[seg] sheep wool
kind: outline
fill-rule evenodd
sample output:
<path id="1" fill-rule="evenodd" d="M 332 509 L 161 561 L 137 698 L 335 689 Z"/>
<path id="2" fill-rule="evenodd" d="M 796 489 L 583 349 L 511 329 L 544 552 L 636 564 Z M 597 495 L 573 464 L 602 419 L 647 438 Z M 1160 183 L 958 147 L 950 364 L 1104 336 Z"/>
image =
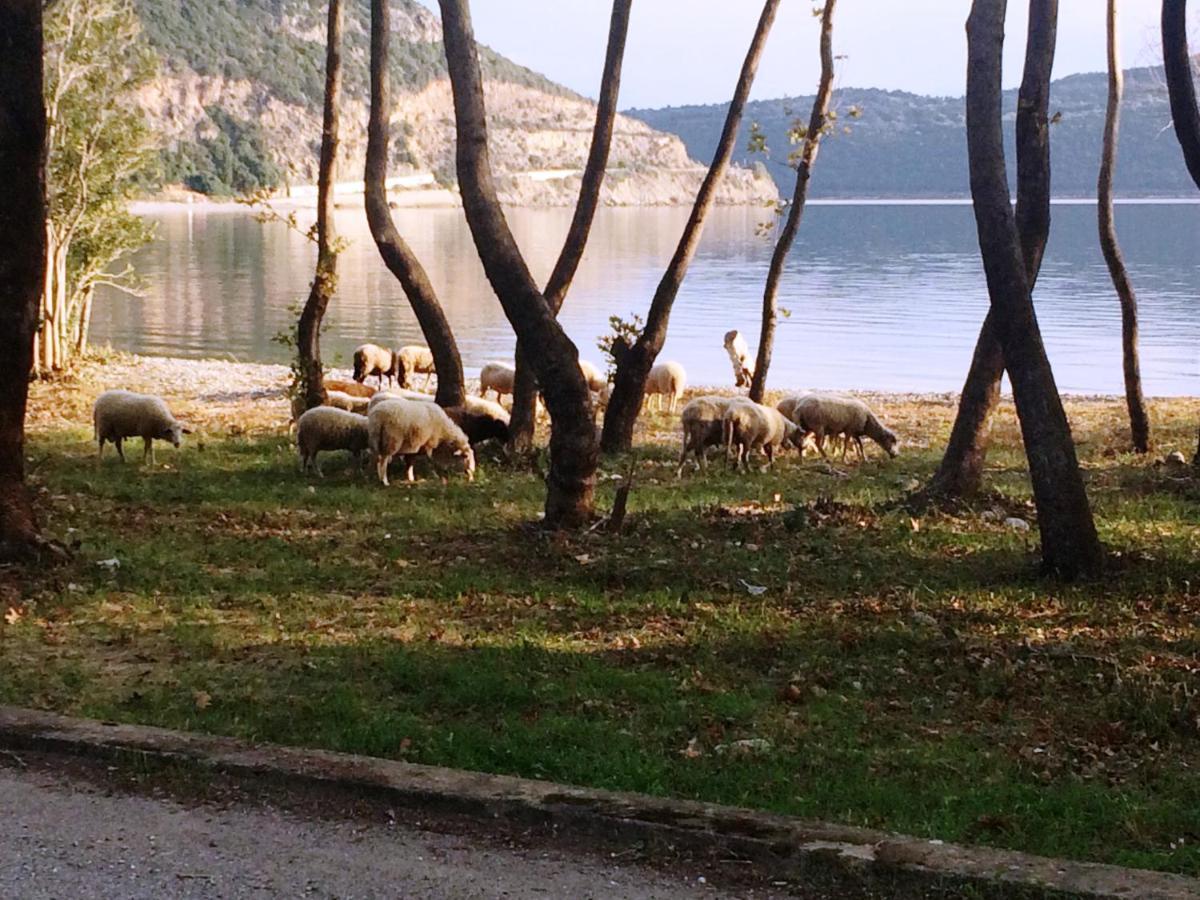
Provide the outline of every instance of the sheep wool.
<path id="1" fill-rule="evenodd" d="M 408 387 L 410 375 L 421 374 L 425 375 L 423 386 L 427 388 L 432 375 L 437 373 L 432 352 L 429 348 L 418 345 L 407 345 L 400 348 L 398 352 L 399 362 L 397 372 L 398 382 L 403 387 Z"/>
<path id="2" fill-rule="evenodd" d="M 754 375 L 754 364 L 751 360 L 748 345 L 743 337 L 737 329 L 729 331 L 725 334 L 723 343 L 733 368 L 736 387 L 748 387 L 752 382 Z"/>
<path id="3" fill-rule="evenodd" d="M 368 447 L 376 459 L 378 476 L 382 484 L 388 485 L 387 469 L 392 458 L 399 455 L 405 458 L 407 481 L 414 481 L 413 465 L 419 455 L 433 456 L 435 452 L 442 451 L 461 459 L 468 480 L 473 480 L 475 468 L 474 454 L 467 436 L 440 407 L 433 403 L 400 399 L 393 399 L 378 403 L 368 414 Z"/>
<path id="4" fill-rule="evenodd" d="M 786 418 L 776 409 L 739 397 L 731 400 L 722 419 L 722 430 L 727 453 L 736 451 L 736 466 L 743 470 L 748 464 L 750 454 L 755 450 L 761 450 L 767 458 L 766 468 L 772 465 L 777 451 L 784 447 L 801 445 L 802 432 L 796 424 Z"/>
<path id="5" fill-rule="evenodd" d="M 586 360 L 579 360 L 579 367 L 588 385 L 589 391 L 596 393 L 602 393 L 608 386 L 607 377 L 601 373 L 599 369 L 593 364 Z"/>
<path id="6" fill-rule="evenodd" d="M 512 394 L 515 380 L 515 367 L 505 363 L 490 362 L 484 365 L 480 373 L 480 397 L 486 397 L 489 391 L 495 391 L 498 399 L 505 394 Z"/>
<path id="7" fill-rule="evenodd" d="M 317 456 L 319 452 L 344 450 L 353 454 L 361 472 L 363 455 L 368 445 L 367 416 L 332 406 L 321 406 L 306 411 L 299 418 L 296 425 L 298 450 L 302 472 L 314 471 L 319 477 L 323 477 Z"/>
<path id="8" fill-rule="evenodd" d="M 868 437 L 875 441 L 893 458 L 899 454 L 897 435 L 882 424 L 866 403 L 858 399 L 829 395 L 808 395 L 799 399 L 795 407 L 794 420 L 802 429 L 813 434 L 821 454 L 827 457 L 823 440 L 830 435 L 841 435 L 846 439 L 841 456 L 844 461 L 849 441 L 855 442 L 861 462 L 866 461 L 866 456 L 862 439 Z"/>
<path id="9" fill-rule="evenodd" d="M 732 398 L 715 395 L 705 395 L 693 399 L 686 404 L 681 412 L 682 448 L 676 477 L 681 477 L 688 455 L 694 454 L 697 467 L 702 471 L 706 469 L 706 452 L 708 448 L 721 445 L 723 416 Z"/>
<path id="10" fill-rule="evenodd" d="M 111 390 L 103 392 L 96 400 L 93 409 L 94 438 L 98 441 L 98 456 L 102 458 L 105 441 L 113 443 L 121 460 L 125 460 L 122 443 L 125 438 L 142 437 L 144 444 L 144 460 L 155 462 L 153 440 L 166 440 L 179 449 L 184 434 L 191 434 L 190 430 L 175 419 L 163 399 L 155 395 L 141 394 L 125 390 Z"/>
<path id="11" fill-rule="evenodd" d="M 370 343 L 359 345 L 355 350 L 353 356 L 353 378 L 355 382 L 361 383 L 368 377 L 373 375 L 378 377 L 380 388 L 386 376 L 390 384 L 398 373 L 399 357 L 389 349 Z"/>
<path id="12" fill-rule="evenodd" d="M 669 411 L 674 413 L 677 403 L 681 400 L 687 384 L 686 372 L 683 366 L 677 362 L 671 361 L 653 366 L 647 379 L 646 386 L 646 394 L 653 397 L 656 402 L 658 410 L 662 408 L 661 397 L 669 398 Z"/>

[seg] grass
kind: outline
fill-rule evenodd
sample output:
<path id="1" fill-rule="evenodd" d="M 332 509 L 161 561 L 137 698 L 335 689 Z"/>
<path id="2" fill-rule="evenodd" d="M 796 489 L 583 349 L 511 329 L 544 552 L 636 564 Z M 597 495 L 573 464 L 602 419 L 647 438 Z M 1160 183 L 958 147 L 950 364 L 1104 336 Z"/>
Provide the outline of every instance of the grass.
<path id="1" fill-rule="evenodd" d="M 543 493 L 535 474 L 484 461 L 476 484 L 437 479 L 383 489 L 329 459 L 323 482 L 299 476 L 290 442 L 275 423 L 283 403 L 207 418 L 200 404 L 186 410 L 204 433 L 178 454 L 161 449 L 157 467 L 94 461 L 86 410 L 94 390 L 86 379 L 76 385 L 37 386 L 29 458 L 48 530 L 77 544 L 74 562 L 55 570 L 0 573 L 0 701 L 96 717 L 748 806 L 940 838 L 1200 875 L 1200 483 L 1185 472 L 1126 455 L 1118 401 L 1075 401 L 1069 405 L 1101 533 L 1115 561 L 1095 582 L 1067 586 L 1037 577 L 1036 536 L 1005 525 L 1004 516 L 1033 517 L 1014 416 L 1006 407 L 996 424 L 987 497 L 954 513 L 912 514 L 897 501 L 934 468 L 954 411 L 946 401 L 893 398 L 876 403 L 908 442 L 900 459 L 844 468 L 848 478 L 793 456 L 766 474 L 673 475 L 676 434 L 665 414 L 646 418 L 633 459 L 605 460 L 598 500 L 607 506 L 620 473 L 636 473 L 623 533 L 547 536 L 532 527 Z M 1182 399 L 1151 404 L 1159 448 L 1187 447 L 1200 404 Z"/>

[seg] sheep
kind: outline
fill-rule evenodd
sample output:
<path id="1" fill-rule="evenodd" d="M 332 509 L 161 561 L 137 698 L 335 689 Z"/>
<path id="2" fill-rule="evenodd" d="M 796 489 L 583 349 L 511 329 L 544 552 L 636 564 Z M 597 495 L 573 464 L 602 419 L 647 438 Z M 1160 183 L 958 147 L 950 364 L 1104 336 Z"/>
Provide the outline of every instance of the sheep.
<path id="1" fill-rule="evenodd" d="M 724 339 L 724 346 L 731 362 L 737 387 L 749 387 L 754 377 L 754 363 L 750 359 L 749 349 L 745 340 L 737 329 L 726 332 Z"/>
<path id="2" fill-rule="evenodd" d="M 486 397 L 489 391 L 496 391 L 497 401 L 503 394 L 513 394 L 515 375 L 515 367 L 505 363 L 490 362 L 484 365 L 480 373 L 480 397 Z"/>
<path id="3" fill-rule="evenodd" d="M 365 415 L 368 409 L 370 398 L 351 395 L 330 389 L 326 394 L 327 398 L 325 406 Z"/>
<path id="4" fill-rule="evenodd" d="M 435 451 L 446 449 L 454 456 L 462 458 L 464 471 L 469 481 L 474 481 L 475 457 L 467 436 L 447 415 L 440 407 L 433 403 L 400 399 L 392 399 L 375 405 L 368 415 L 368 447 L 376 459 L 377 473 L 382 484 L 388 486 L 387 467 L 395 455 L 404 455 L 406 465 L 406 479 L 410 482 L 414 481 L 413 466 L 417 457 L 422 454 L 432 456 Z"/>
<path id="5" fill-rule="evenodd" d="M 108 390 L 97 396 L 93 409 L 94 439 L 98 440 L 98 458 L 102 458 L 105 441 L 113 443 L 121 460 L 125 461 L 122 444 L 125 438 L 140 437 L 144 440 L 144 463 L 148 458 L 152 465 L 155 461 L 153 443 L 154 439 L 170 441 L 175 448 L 181 447 L 182 435 L 193 433 L 190 429 L 178 422 L 160 397 L 123 390 Z"/>
<path id="6" fill-rule="evenodd" d="M 409 376 L 413 374 L 425 374 L 423 386 L 428 387 L 431 375 L 436 374 L 436 369 L 432 352 L 429 348 L 417 345 L 408 345 L 400 348 L 398 352 L 399 360 L 397 371 L 399 384 L 403 387 L 407 387 L 409 383 Z"/>
<path id="7" fill-rule="evenodd" d="M 353 380 L 335 379 L 323 379 L 323 385 L 326 391 L 335 391 L 352 396 L 369 398 L 376 393 L 377 389 Z"/>
<path id="8" fill-rule="evenodd" d="M 353 380 L 361 384 L 367 377 L 374 375 L 378 377 L 381 388 L 385 376 L 391 384 L 398 374 L 403 382 L 403 373 L 398 372 L 399 356 L 391 350 L 368 342 L 357 347 L 353 354 Z"/>
<path id="9" fill-rule="evenodd" d="M 881 446 L 893 458 L 899 454 L 898 439 L 895 433 L 883 426 L 867 404 L 858 399 L 827 395 L 807 395 L 799 400 L 795 409 L 795 421 L 804 430 L 812 433 L 823 456 L 828 457 L 824 447 L 824 438 L 829 435 L 841 434 L 845 439 L 842 456 L 843 460 L 850 441 L 854 441 L 861 461 L 866 461 L 862 438 L 869 437 Z"/>
<path id="10" fill-rule="evenodd" d="M 669 397 L 669 412 L 674 412 L 678 401 L 682 398 L 686 385 L 686 372 L 681 364 L 672 361 L 655 365 L 650 371 L 646 384 L 646 395 L 654 395 L 658 410 L 662 408 L 661 396 L 665 395 Z"/>
<path id="11" fill-rule="evenodd" d="M 607 377 L 593 364 L 586 360 L 579 360 L 579 367 L 588 385 L 589 391 L 596 393 L 602 393 L 608 385 Z"/>
<path id="12" fill-rule="evenodd" d="M 814 435 L 807 431 L 799 421 L 796 412 L 800 403 L 809 396 L 816 396 L 811 394 L 792 394 L 784 397 L 776 403 L 775 408 L 788 419 L 798 425 L 805 434 L 804 440 L 800 447 L 801 458 L 808 448 L 819 449 Z"/>
<path id="13" fill-rule="evenodd" d="M 743 470 L 748 463 L 750 454 L 756 449 L 762 449 L 767 459 L 766 468 L 773 464 L 776 451 L 782 447 L 799 446 L 803 437 L 802 430 L 777 410 L 740 397 L 730 399 L 722 418 L 722 434 L 728 455 L 736 445 L 736 467 Z"/>
<path id="14" fill-rule="evenodd" d="M 319 406 L 304 412 L 297 421 L 297 445 L 300 458 L 301 472 L 306 473 L 311 469 L 320 477 L 324 477 L 316 455 L 322 451 L 347 450 L 355 456 L 358 471 L 362 471 L 363 455 L 368 447 L 368 420 L 366 416 L 331 406 Z"/>
<path id="15" fill-rule="evenodd" d="M 724 413 L 732 398 L 713 395 L 705 395 L 691 400 L 684 407 L 681 414 L 681 423 L 683 434 L 683 441 L 679 464 L 676 477 L 681 477 L 688 454 L 693 453 L 700 471 L 706 469 L 706 452 L 708 448 L 722 444 L 722 424 Z"/>
<path id="16" fill-rule="evenodd" d="M 466 395 L 462 406 L 446 408 L 446 412 L 455 423 L 464 430 L 473 446 L 493 439 L 505 445 L 509 439 L 510 413 L 499 404 L 481 397 Z M 399 399 L 422 402 L 434 402 L 434 395 L 401 389 L 391 389 L 379 392 L 368 402 L 367 411 L 388 400 Z"/>
<path id="17" fill-rule="evenodd" d="M 374 408 L 379 404 L 388 400 L 400 399 L 423 402 L 434 402 L 434 395 L 401 388 L 389 388 L 378 392 L 368 401 L 367 412 Z"/>

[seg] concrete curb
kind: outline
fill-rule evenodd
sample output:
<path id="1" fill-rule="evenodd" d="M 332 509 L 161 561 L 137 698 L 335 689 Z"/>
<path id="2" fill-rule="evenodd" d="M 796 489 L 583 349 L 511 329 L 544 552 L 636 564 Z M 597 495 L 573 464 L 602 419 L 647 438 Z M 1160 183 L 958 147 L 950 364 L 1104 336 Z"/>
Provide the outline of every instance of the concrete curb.
<path id="1" fill-rule="evenodd" d="M 1200 880 L 1169 874 L 1053 859 L 1013 852 L 949 844 L 730 807 L 583 788 L 316 750 L 304 750 L 141 726 L 113 724 L 0 705 L 0 747 L 10 750 L 50 751 L 106 759 L 134 757 L 140 761 L 188 765 L 234 777 L 268 778 L 298 787 L 308 786 L 382 798 L 399 808 L 468 815 L 525 826 L 549 826 L 557 832 L 600 836 L 613 841 L 662 843 L 704 851 L 732 851 L 751 859 L 772 875 L 890 886 L 957 894 L 954 884 L 983 897 L 1059 896 L 1177 900 L 1200 897 Z"/>

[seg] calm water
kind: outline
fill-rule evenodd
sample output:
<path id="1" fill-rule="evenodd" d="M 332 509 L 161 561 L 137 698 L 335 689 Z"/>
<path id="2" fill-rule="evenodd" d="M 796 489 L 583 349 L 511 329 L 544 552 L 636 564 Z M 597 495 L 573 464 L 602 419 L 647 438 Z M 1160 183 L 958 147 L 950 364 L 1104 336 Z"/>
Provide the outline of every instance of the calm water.
<path id="1" fill-rule="evenodd" d="M 779 297 L 792 316 L 780 322 L 771 378 L 775 386 L 935 391 L 960 389 L 987 302 L 969 205 L 814 205 L 807 213 Z M 271 338 L 291 325 L 290 307 L 306 297 L 315 251 L 307 241 L 278 224 L 259 224 L 248 213 L 177 210 L 155 216 L 159 239 L 135 257 L 149 285 L 141 299 L 107 291 L 95 304 L 94 339 L 139 353 L 283 362 L 288 353 Z M 1145 388 L 1152 395 L 1200 394 L 1200 204 L 1129 204 L 1118 208 L 1118 228 L 1141 304 L 1141 351 Z M 1053 232 L 1036 294 L 1037 311 L 1062 391 L 1120 393 L 1120 313 L 1096 242 L 1094 210 L 1090 205 L 1055 205 Z M 676 304 L 664 356 L 684 363 L 692 383 L 724 384 L 732 377 L 721 339 L 727 329 L 738 327 L 755 346 L 762 287 L 772 243 L 754 232 L 767 213 L 754 208 L 716 210 Z M 644 313 L 687 214 L 679 209 L 612 209 L 600 211 L 582 267 L 564 309 L 563 322 L 586 358 L 601 362 L 595 343 L 611 314 Z M 513 336 L 478 262 L 460 210 L 398 211 L 397 224 L 425 264 L 457 334 L 469 373 L 488 361 L 512 359 Z M 354 346 L 365 340 L 396 345 L 421 341 L 420 332 L 398 285 L 382 265 L 359 209 L 339 212 L 339 229 L 352 243 L 341 262 L 339 291 L 330 309 L 323 345 L 326 358 L 345 365 Z M 537 278 L 545 281 L 569 222 L 569 211 L 515 210 L 508 218 Z"/>

